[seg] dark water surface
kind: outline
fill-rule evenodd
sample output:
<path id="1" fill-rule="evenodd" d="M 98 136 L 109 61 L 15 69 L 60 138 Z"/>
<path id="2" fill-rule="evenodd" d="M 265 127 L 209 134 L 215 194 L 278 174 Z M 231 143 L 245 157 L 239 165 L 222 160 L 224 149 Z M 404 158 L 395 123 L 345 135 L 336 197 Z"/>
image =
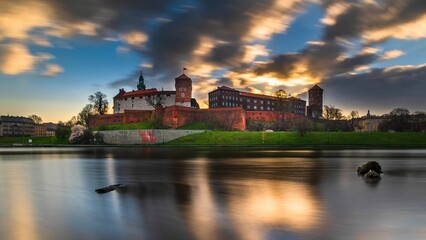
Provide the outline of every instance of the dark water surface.
<path id="1" fill-rule="evenodd" d="M 353 150 L 291 151 L 260 149 L 228 148 L 202 148 L 192 149 L 170 148 L 0 148 L 0 239 L 207 239 L 422 239 L 426 239 L 426 150 Z M 378 161 L 385 170 L 380 182 L 368 182 L 356 175 L 357 165 L 370 160 Z M 94 189 L 116 183 L 127 184 L 126 188 L 100 195 L 95 193 Z"/>

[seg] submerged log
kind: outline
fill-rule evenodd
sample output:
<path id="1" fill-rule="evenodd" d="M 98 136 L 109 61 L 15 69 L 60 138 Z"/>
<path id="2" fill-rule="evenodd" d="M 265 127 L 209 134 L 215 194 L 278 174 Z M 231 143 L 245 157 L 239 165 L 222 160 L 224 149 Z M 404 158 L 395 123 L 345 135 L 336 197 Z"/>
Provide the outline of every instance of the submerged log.
<path id="1" fill-rule="evenodd" d="M 116 185 L 112 185 L 105 187 L 94 190 L 99 194 L 102 194 L 107 193 L 111 191 L 113 191 L 119 188 L 125 187 L 125 185 L 123 184 L 114 184 Z"/>

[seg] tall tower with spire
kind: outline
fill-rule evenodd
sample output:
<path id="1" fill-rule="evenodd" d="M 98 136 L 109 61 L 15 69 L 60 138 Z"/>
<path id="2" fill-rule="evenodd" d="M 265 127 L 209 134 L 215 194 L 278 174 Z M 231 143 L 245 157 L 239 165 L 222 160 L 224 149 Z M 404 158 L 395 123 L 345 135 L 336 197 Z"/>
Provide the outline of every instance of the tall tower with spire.
<path id="1" fill-rule="evenodd" d="M 138 84 L 137 87 L 138 90 L 146 90 L 146 87 L 144 82 L 144 78 L 142 72 L 143 71 L 141 71 Z"/>

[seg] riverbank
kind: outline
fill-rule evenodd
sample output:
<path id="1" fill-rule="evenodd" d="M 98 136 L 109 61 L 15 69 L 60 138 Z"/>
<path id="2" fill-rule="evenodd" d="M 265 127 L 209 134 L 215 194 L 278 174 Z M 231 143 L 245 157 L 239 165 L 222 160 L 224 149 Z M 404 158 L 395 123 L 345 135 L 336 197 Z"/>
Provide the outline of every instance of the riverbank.
<path id="1" fill-rule="evenodd" d="M 373 147 L 394 146 L 408 147 L 413 146 L 422 146 L 426 147 L 426 133 L 401 133 L 379 132 L 312 132 L 302 135 L 295 132 L 236 132 L 212 131 L 199 134 L 190 135 L 168 142 L 167 145 L 281 145 L 304 146 L 369 146 Z"/>
<path id="2" fill-rule="evenodd" d="M 303 136 L 295 132 L 238 132 L 216 131 L 211 131 L 203 133 L 194 134 L 183 137 L 164 143 L 152 145 L 153 144 L 141 145 L 74 145 L 68 144 L 64 141 L 60 141 L 54 137 L 20 138 L 0 138 L 0 146 L 7 147 L 15 146 L 20 147 L 103 147 L 122 146 L 131 147 L 155 146 L 162 147 L 226 147 L 249 147 L 272 148 L 295 149 L 354 149 L 377 148 L 426 148 L 426 133 L 404 133 L 372 132 L 366 133 L 344 132 L 314 132 L 308 133 Z M 29 143 L 28 139 L 32 139 L 32 144 Z"/>

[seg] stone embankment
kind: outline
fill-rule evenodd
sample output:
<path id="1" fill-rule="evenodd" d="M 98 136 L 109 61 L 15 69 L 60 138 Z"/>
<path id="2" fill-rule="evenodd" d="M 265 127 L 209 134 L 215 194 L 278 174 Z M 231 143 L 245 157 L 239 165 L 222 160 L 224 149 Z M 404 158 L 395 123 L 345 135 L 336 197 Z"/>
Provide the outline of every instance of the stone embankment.
<path id="1" fill-rule="evenodd" d="M 155 144 L 168 142 L 181 137 L 193 134 L 202 133 L 207 130 L 168 130 L 154 129 L 152 130 L 120 130 L 102 131 L 98 131 L 101 135 L 104 142 L 108 144 L 126 145 L 145 144 Z"/>

